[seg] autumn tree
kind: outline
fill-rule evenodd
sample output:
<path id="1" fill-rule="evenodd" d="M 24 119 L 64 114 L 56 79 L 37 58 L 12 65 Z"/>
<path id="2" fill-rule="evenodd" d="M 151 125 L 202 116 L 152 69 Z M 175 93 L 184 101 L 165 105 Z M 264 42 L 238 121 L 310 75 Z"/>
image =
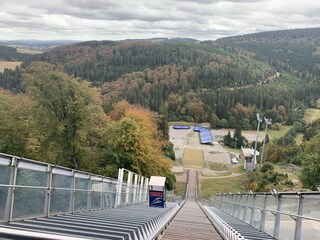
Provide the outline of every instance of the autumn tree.
<path id="1" fill-rule="evenodd" d="M 105 138 L 106 142 L 106 146 L 105 157 L 101 165 L 105 172 L 116 174 L 116 169 L 123 168 L 133 171 L 145 176 L 158 175 L 166 176 L 170 182 L 174 177 L 170 171 L 170 160 L 164 156 L 163 147 L 164 143 L 162 138 L 162 134 L 158 131 L 157 124 L 157 114 L 151 112 L 138 106 L 127 105 L 123 103 L 118 104 L 115 104 L 111 113 L 115 113 L 124 110 L 123 106 L 126 105 L 123 116 L 121 119 L 111 122 L 107 129 Z M 169 187 L 170 189 L 172 186 L 172 182 Z M 116 108 L 120 106 L 120 110 Z"/>
<path id="2" fill-rule="evenodd" d="M 8 91 L 0 90 L 0 152 L 15 155 L 28 157 L 32 157 L 32 146 L 30 146 L 30 136 L 29 132 L 30 128 L 30 118 L 31 102 L 28 97 L 22 94 L 16 95 L 12 94 Z"/>
<path id="3" fill-rule="evenodd" d="M 87 157 L 96 155 L 91 153 L 96 148 L 103 131 L 103 126 L 105 122 L 105 115 L 100 105 L 99 96 L 97 90 L 91 87 L 89 83 L 69 76 L 55 68 L 51 65 L 42 63 L 32 63 L 26 70 L 24 75 L 26 92 L 35 103 L 33 114 L 37 128 L 35 130 L 39 140 L 40 147 L 40 151 L 44 160 L 78 169 Z"/>

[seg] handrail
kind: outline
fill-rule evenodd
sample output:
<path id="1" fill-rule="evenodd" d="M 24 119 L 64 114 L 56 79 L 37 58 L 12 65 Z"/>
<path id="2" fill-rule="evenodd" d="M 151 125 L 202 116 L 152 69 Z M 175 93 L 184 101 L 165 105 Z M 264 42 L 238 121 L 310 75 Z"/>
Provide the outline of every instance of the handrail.
<path id="1" fill-rule="evenodd" d="M 89 211 L 95 209 L 104 209 L 112 207 L 123 206 L 146 202 L 148 188 L 147 187 L 148 179 L 130 171 L 131 176 L 135 176 L 134 182 L 129 180 L 121 181 L 111 178 L 51 164 L 28 159 L 6 154 L 0 153 L 0 170 L 4 170 L 5 175 L 0 186 L 0 192 L 6 200 L 0 206 L 1 209 L 4 214 L 0 216 L 0 222 L 9 222 L 16 219 L 27 218 L 31 218 L 39 216 L 49 216 L 55 212 L 60 211 L 66 213 L 82 211 Z M 32 211 L 22 208 L 27 200 L 32 206 L 33 200 L 38 202 L 32 207 Z M 67 194 L 63 193 L 63 199 L 55 197 L 55 191 L 66 191 Z M 55 176 L 59 176 L 66 177 L 59 180 L 57 188 L 54 181 Z M 35 177 L 34 173 L 41 174 L 41 182 Z M 29 189 L 31 192 L 17 192 L 18 189 Z M 64 208 L 58 208 L 56 204 L 63 204 Z M 67 185 L 63 184 L 64 179 L 68 179 Z M 80 187 L 76 184 L 80 178 Z M 29 185 L 20 185 L 25 181 Z M 37 192 L 34 191 L 41 190 L 44 194 Z M 21 175 L 18 171 L 23 171 Z M 76 193 L 84 193 L 79 195 Z"/>
<path id="2" fill-rule="evenodd" d="M 216 196 L 232 195 L 233 196 L 284 196 L 289 195 L 287 196 L 308 195 L 319 195 L 320 198 L 320 192 L 318 191 L 309 191 L 307 192 L 278 192 L 274 193 L 270 192 L 261 192 L 243 193 L 217 193 Z"/>
<path id="3" fill-rule="evenodd" d="M 239 205 L 244 206 L 250 208 L 254 208 L 261 211 L 265 211 L 273 213 L 277 213 L 288 216 L 292 217 L 293 219 L 296 218 L 303 218 L 303 219 L 315 221 L 320 222 L 320 219 L 309 217 L 301 215 L 292 214 L 280 211 L 267 209 L 268 208 L 262 208 L 251 205 L 243 204 L 236 204 L 230 203 L 233 205 Z M 228 203 L 230 202 L 222 201 L 220 202 Z"/>
<path id="4" fill-rule="evenodd" d="M 303 212 L 304 206 L 310 201 L 320 201 L 320 192 L 277 192 L 274 188 L 271 192 L 261 193 L 262 192 L 255 193 L 251 192 L 247 193 L 234 193 L 216 194 L 214 206 L 222 211 L 226 212 L 234 217 L 247 222 L 252 226 L 261 230 L 264 231 L 266 222 L 266 214 L 271 212 L 274 217 L 273 237 L 278 239 L 280 234 L 281 216 L 287 216 L 295 221 L 294 234 L 294 240 L 300 240 L 303 232 L 302 224 L 303 220 L 311 221 L 320 223 L 320 218 L 304 215 Z M 296 213 L 293 213 L 283 210 L 282 207 L 287 204 L 286 199 L 290 199 L 289 206 L 291 207 L 297 207 Z M 310 226 L 309 232 L 313 230 L 318 233 L 317 226 Z M 272 204 L 273 202 L 272 208 L 270 208 L 269 199 L 273 199 Z M 247 209 L 250 209 L 251 216 L 247 217 Z M 260 211 L 261 215 L 257 216 L 255 211 Z M 292 200 L 296 200 L 293 204 Z"/>

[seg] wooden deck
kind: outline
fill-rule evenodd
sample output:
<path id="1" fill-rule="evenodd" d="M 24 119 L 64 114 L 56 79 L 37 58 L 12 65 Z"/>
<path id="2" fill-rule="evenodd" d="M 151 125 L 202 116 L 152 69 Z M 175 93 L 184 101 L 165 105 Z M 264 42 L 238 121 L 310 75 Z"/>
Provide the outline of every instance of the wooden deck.
<path id="1" fill-rule="evenodd" d="M 164 235 L 159 239 L 164 240 L 192 240 L 199 240 L 218 239 L 222 239 L 211 223 L 205 215 L 199 206 L 196 201 L 196 170 L 190 168 L 188 183 L 189 187 L 187 200 L 185 204 L 173 220 L 164 233 Z"/>

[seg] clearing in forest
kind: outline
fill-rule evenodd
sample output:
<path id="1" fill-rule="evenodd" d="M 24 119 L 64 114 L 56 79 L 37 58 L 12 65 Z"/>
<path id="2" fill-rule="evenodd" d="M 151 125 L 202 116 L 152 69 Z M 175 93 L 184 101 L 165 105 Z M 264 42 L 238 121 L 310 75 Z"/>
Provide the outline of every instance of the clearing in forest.
<path id="1" fill-rule="evenodd" d="M 5 71 L 3 70 L 7 68 L 8 69 L 14 69 L 18 66 L 20 66 L 21 62 L 14 62 L 4 61 L 0 61 L 0 72 L 1 72 Z"/>

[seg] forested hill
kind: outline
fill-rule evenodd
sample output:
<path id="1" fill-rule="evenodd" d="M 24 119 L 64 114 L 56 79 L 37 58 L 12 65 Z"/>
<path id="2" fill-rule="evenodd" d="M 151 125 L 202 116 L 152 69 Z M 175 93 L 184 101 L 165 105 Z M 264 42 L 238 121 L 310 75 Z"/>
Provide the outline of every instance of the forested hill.
<path id="1" fill-rule="evenodd" d="M 320 28 L 312 28 L 310 29 L 300 29 L 288 30 L 265 32 L 225 38 L 220 39 L 213 43 L 213 45 L 219 46 L 230 51 L 245 50 L 254 53 L 259 60 L 267 62 L 275 67 L 279 71 L 290 71 L 305 77 L 309 77 L 310 73 L 314 77 L 320 76 Z"/>
<path id="2" fill-rule="evenodd" d="M 206 44 L 190 43 L 180 42 L 177 40 L 168 41 L 152 39 L 153 40 L 129 41 L 121 41 L 117 42 L 109 41 L 98 41 L 86 42 L 68 46 L 57 48 L 40 56 L 40 58 L 36 57 L 35 60 L 40 60 L 55 64 L 62 64 L 68 73 L 89 80 L 95 85 L 100 85 L 106 82 L 115 81 L 125 74 L 135 72 L 158 68 L 159 66 L 172 65 L 176 65 L 180 67 L 185 71 L 191 67 L 197 68 L 198 84 L 202 85 L 214 84 L 214 86 L 232 86 L 252 84 L 275 73 L 275 71 L 262 64 L 258 64 L 252 61 L 248 58 L 235 58 L 230 53 Z M 215 78 L 215 82 L 203 84 L 204 79 L 208 82 Z M 217 74 L 222 75 L 217 78 Z M 219 84 L 217 81 L 219 77 Z"/>
<path id="3" fill-rule="evenodd" d="M 55 48 L 41 55 L 33 56 L 32 61 L 41 61 L 48 62 L 61 68 L 70 75 L 81 79 L 88 80 L 94 85 L 100 87 L 103 98 L 104 107 L 107 112 L 113 103 L 124 99 L 133 104 L 138 104 L 165 115 L 171 120 L 183 120 L 199 122 L 208 120 L 213 126 L 226 127 L 233 127 L 240 124 L 243 128 L 255 127 L 255 113 L 259 111 L 276 122 L 293 122 L 296 109 L 302 104 L 312 106 L 319 97 L 320 91 L 320 84 L 315 80 L 319 77 L 317 61 L 319 49 L 317 29 L 312 30 L 299 30 L 264 33 L 222 39 L 215 42 L 208 41 L 202 42 L 191 39 L 161 39 L 139 40 L 109 41 L 91 41 Z M 5 71 L 0 77 L 0 86 L 15 91 L 24 91 L 20 85 L 20 74 L 15 71 Z M 23 66 L 29 65 L 27 61 Z"/>
<path id="4" fill-rule="evenodd" d="M 30 54 L 22 53 L 18 52 L 16 48 L 7 46 L 2 46 L 0 43 L 0 60 L 9 61 L 25 61 L 30 58 Z"/>

